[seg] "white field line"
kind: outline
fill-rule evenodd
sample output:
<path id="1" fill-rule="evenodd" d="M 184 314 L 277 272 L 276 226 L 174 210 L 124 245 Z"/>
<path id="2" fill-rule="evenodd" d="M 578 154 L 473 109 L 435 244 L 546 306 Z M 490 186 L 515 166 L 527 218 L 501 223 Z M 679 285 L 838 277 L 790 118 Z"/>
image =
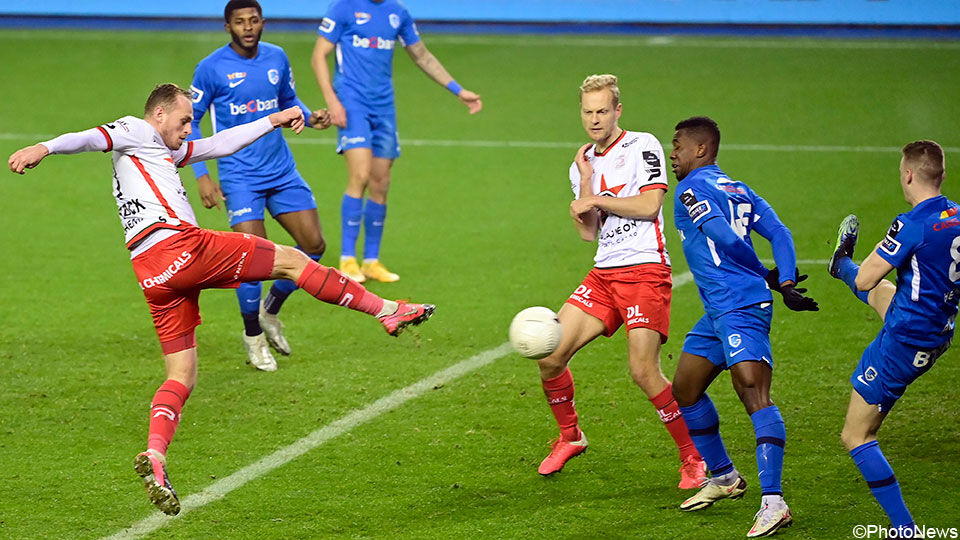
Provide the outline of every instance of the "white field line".
<path id="1" fill-rule="evenodd" d="M 583 142 L 535 141 L 452 140 L 412 139 L 401 139 L 401 146 L 426 147 L 508 148 L 543 149 L 575 149 L 581 146 Z M 780 145 L 723 143 L 721 150 L 740 151 L 785 152 L 888 153 L 900 152 L 901 146 L 855 146 L 833 145 Z M 285 139 L 292 145 L 335 145 L 338 139 L 327 137 L 315 137 L 307 136 L 289 136 Z M 57 135 L 54 134 L 6 133 L 0 132 L 0 140 L 22 140 L 28 142 L 49 140 Z M 944 147 L 944 151 L 950 153 L 960 153 L 960 147 Z M 669 148 L 671 141 L 661 141 L 665 148 Z"/>
<path id="2" fill-rule="evenodd" d="M 184 498 L 181 502 L 181 512 L 172 518 L 157 511 L 146 518 L 102 540 L 130 540 L 142 537 L 155 531 L 193 511 L 222 498 L 245 484 L 269 473 L 292 460 L 357 427 L 374 419 L 439 386 L 444 385 L 494 362 L 512 352 L 510 344 L 505 342 L 497 347 L 478 354 L 440 371 L 374 402 L 361 409 L 356 410 L 311 433 L 297 441 L 215 482 L 200 492 Z M 689 271 L 673 277 L 673 288 L 679 287 L 693 280 Z"/>
<path id="3" fill-rule="evenodd" d="M 426 35 L 425 42 L 431 44 L 508 47 L 541 47 L 558 48 L 609 47 L 613 48 L 636 47 L 666 48 L 673 47 L 752 49 L 845 49 L 878 50 L 896 49 L 915 50 L 934 49 L 953 50 L 960 49 L 960 43 L 947 40 L 887 40 L 875 39 L 853 40 L 812 37 L 788 38 L 709 38 L 694 36 L 635 36 L 621 35 L 599 36 L 555 35 L 518 35 L 452 34 L 439 33 Z M 110 31 L 80 29 L 65 31 L 61 29 L 45 29 L 29 30 L 5 29 L 0 36 L 0 41 L 21 40 L 115 41 L 124 40 L 143 40 L 143 31 L 114 30 Z M 179 35 L 178 41 L 225 43 L 223 32 L 212 31 L 170 31 Z M 307 43 L 316 42 L 315 32 L 270 31 L 267 41 Z"/>

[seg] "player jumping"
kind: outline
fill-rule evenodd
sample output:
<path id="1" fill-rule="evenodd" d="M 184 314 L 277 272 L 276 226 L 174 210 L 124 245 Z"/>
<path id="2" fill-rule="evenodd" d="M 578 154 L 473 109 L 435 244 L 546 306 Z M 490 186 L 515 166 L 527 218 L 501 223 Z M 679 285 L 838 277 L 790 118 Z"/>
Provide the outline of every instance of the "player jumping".
<path id="1" fill-rule="evenodd" d="M 743 497 L 747 485 L 729 458 L 719 432 L 719 417 L 706 389 L 722 371 L 729 368 L 733 386 L 751 418 L 756 436 L 756 454 L 762 492 L 761 506 L 747 537 L 769 536 L 792 522 L 792 515 L 782 496 L 781 480 L 786 432 L 781 414 L 770 398 L 773 359 L 769 337 L 772 314 L 771 288 L 780 292 L 787 307 L 796 311 L 818 309 L 816 302 L 794 286 L 807 276 L 796 277 L 796 257 L 791 234 L 769 204 L 743 182 L 729 178 L 716 164 L 721 134 L 715 122 L 707 117 L 693 117 L 677 124 L 670 159 L 678 182 L 674 212 L 685 255 L 706 312 L 686 336 L 672 386 L 693 441 L 708 465 L 711 476 L 703 488 L 680 505 L 681 510 L 692 511 L 707 508 L 719 499 Z M 777 267 L 768 272 L 756 256 L 750 234 L 754 230 L 771 243 Z"/>
<path id="2" fill-rule="evenodd" d="M 845 282 L 858 299 L 871 306 L 879 315 L 883 324 L 877 337 L 868 345 L 850 379 L 853 388 L 842 433 L 842 440 L 874 496 L 903 538 L 913 537 L 915 522 L 906 506 L 896 477 L 879 446 L 876 435 L 887 415 L 911 383 L 930 369 L 951 344 L 960 296 L 960 207 L 940 193 L 945 174 L 944 150 L 934 141 L 922 140 L 904 145 L 899 170 L 902 193 L 913 210 L 898 215 L 884 238 L 858 267 L 852 259 L 859 232 L 857 216 L 848 216 L 841 224 L 836 247 L 828 267 L 830 275 Z M 897 272 L 897 285 L 883 278 L 895 268 Z"/>
<path id="3" fill-rule="evenodd" d="M 586 451 L 588 441 L 580 428 L 574 402 L 574 382 L 568 364 L 575 353 L 600 335 L 611 336 L 623 325 L 627 327 L 628 361 L 632 378 L 648 397 L 678 447 L 681 461 L 679 488 L 698 488 L 705 479 L 705 465 L 691 440 L 667 380 L 660 369 L 660 347 L 668 337 L 671 290 L 671 269 L 663 232 L 662 202 L 667 188 L 663 150 L 658 140 L 649 133 L 625 131 L 618 123 L 622 110 L 616 76 L 608 74 L 588 76 L 580 88 L 581 120 L 591 142 L 580 147 L 569 172 L 574 198 L 569 212 L 583 241 L 598 241 L 595 266 L 557 314 L 565 330 L 558 348 L 549 356 L 537 362 L 548 403 L 560 429 L 560 435 L 538 469 L 543 476 L 559 472 L 568 460 Z"/>
<path id="4" fill-rule="evenodd" d="M 292 127 L 298 134 L 304 127 L 303 112 L 295 106 L 220 132 L 208 138 L 187 141 L 193 117 L 190 93 L 171 83 L 157 86 L 146 101 L 144 119 L 130 116 L 82 132 L 70 133 L 18 150 L 7 160 L 11 171 L 22 174 L 25 169 L 37 166 L 47 155 L 112 150 L 114 173 L 113 189 L 133 268 L 150 309 L 166 364 L 166 380 L 157 391 L 151 404 L 147 450 L 135 456 L 135 471 L 142 477 L 151 501 L 164 512 L 173 516 L 180 511 L 180 502 L 165 471 L 166 452 L 180 419 L 181 411 L 197 380 L 197 346 L 195 330 L 200 323 L 198 299 L 201 289 L 237 287 L 241 282 L 268 279 L 289 279 L 319 300 L 376 316 L 390 335 L 398 335 L 406 326 L 419 324 L 431 317 L 435 306 L 388 301 L 375 295 L 334 269 L 319 265 L 296 248 L 276 245 L 265 239 L 249 234 L 212 231 L 196 227 L 196 219 L 176 168 L 202 160 L 218 158 L 237 151 L 280 126 Z"/>

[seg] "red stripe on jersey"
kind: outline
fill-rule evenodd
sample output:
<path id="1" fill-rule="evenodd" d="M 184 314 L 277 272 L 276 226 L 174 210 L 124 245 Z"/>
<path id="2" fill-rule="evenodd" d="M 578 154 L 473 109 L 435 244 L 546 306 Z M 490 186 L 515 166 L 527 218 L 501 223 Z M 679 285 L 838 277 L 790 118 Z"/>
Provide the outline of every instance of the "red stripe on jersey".
<path id="1" fill-rule="evenodd" d="M 146 170 L 141 161 L 136 156 L 129 156 L 131 160 L 139 170 L 159 201 L 166 210 L 171 218 L 179 220 L 178 216 L 175 213 L 161 193 L 155 182 Z"/>
<path id="2" fill-rule="evenodd" d="M 155 231 L 162 229 L 176 230 L 178 231 L 190 228 L 192 226 L 186 225 L 174 225 L 158 222 L 147 227 L 126 243 L 126 247 L 131 250 L 139 243 Z"/>
<path id="3" fill-rule="evenodd" d="M 113 143 L 112 139 L 107 131 L 101 126 L 97 126 L 97 129 L 103 134 L 106 139 L 107 143 L 107 149 L 102 152 L 106 153 L 111 151 L 113 147 Z"/>
<path id="4" fill-rule="evenodd" d="M 668 184 L 657 183 L 659 184 L 651 184 L 643 187 L 638 191 L 641 193 L 654 189 L 661 189 L 667 191 L 668 189 Z"/>
<path id="5" fill-rule="evenodd" d="M 623 130 L 618 138 L 612 143 L 607 147 L 608 148 L 601 153 L 596 151 L 596 145 L 594 146 L 594 150 L 595 156 L 601 157 L 606 155 L 611 149 L 623 139 L 627 131 Z"/>
<path id="6" fill-rule="evenodd" d="M 191 156 L 193 152 L 193 141 L 187 141 L 188 148 L 185 157 L 176 165 L 178 168 L 184 166 Z"/>
<path id="7" fill-rule="evenodd" d="M 665 247 L 664 240 L 661 234 L 659 216 L 653 224 L 656 236 L 658 247 L 658 252 L 660 255 L 662 264 L 666 264 Z"/>

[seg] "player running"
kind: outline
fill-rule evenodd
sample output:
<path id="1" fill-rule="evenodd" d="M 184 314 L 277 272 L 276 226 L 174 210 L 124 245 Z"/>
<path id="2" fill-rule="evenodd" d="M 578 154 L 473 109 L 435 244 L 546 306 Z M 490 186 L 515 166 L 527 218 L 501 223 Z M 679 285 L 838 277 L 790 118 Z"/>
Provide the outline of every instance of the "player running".
<path id="1" fill-rule="evenodd" d="M 559 472 L 568 460 L 586 451 L 588 441 L 580 428 L 574 402 L 574 382 L 568 364 L 575 353 L 600 335 L 611 336 L 623 325 L 627 327 L 628 359 L 632 379 L 645 392 L 680 451 L 680 489 L 698 488 L 705 479 L 705 465 L 691 440 L 667 380 L 660 369 L 659 350 L 668 337 L 672 274 L 663 234 L 662 202 L 667 190 L 663 150 L 658 140 L 649 133 L 625 131 L 617 124 L 623 110 L 616 76 L 608 74 L 587 76 L 580 87 L 581 120 L 591 142 L 580 147 L 569 172 L 574 198 L 569 212 L 583 241 L 598 241 L 594 267 L 561 308 L 558 315 L 564 330 L 559 347 L 549 356 L 537 362 L 548 403 L 561 431 L 538 471 L 544 476 Z"/>
<path id="2" fill-rule="evenodd" d="M 860 226 L 855 215 L 849 215 L 841 224 L 836 247 L 828 267 L 830 275 L 845 282 L 858 299 L 871 306 L 883 321 L 879 334 L 867 347 L 850 379 L 853 388 L 841 437 L 872 493 L 903 538 L 913 537 L 915 522 L 905 504 L 898 481 L 878 444 L 876 435 L 887 415 L 911 383 L 930 369 L 951 344 L 960 293 L 960 207 L 940 193 L 945 174 L 944 151 L 935 141 L 921 140 L 904 145 L 899 169 L 901 189 L 912 210 L 898 215 L 884 238 L 858 267 L 852 260 Z M 895 268 L 897 272 L 897 286 L 883 278 Z"/>
<path id="3" fill-rule="evenodd" d="M 434 305 L 391 302 L 380 298 L 336 270 L 317 264 L 296 248 L 277 245 L 254 235 L 231 232 L 217 232 L 199 228 L 176 168 L 202 160 L 219 158 L 241 149 L 280 126 L 291 127 L 299 134 L 305 124 L 302 111 L 295 106 L 220 132 L 208 138 L 187 141 L 193 117 L 190 93 L 170 83 L 157 86 L 146 101 L 144 119 L 130 116 L 77 133 L 69 133 L 17 151 L 7 160 L 10 170 L 20 174 L 40 163 L 47 155 L 112 150 L 114 172 L 113 190 L 134 270 L 150 309 L 165 358 L 166 380 L 157 391 L 151 405 L 147 450 L 135 456 L 135 471 L 143 478 L 150 500 L 166 514 L 176 515 L 181 506 L 165 470 L 166 452 L 180 419 L 181 411 L 197 380 L 197 347 L 195 329 L 200 323 L 198 299 L 201 289 L 237 287 L 240 282 L 267 279 L 289 279 L 320 300 L 376 316 L 390 335 L 398 335 L 406 326 L 420 324 L 433 314 Z"/>
<path id="4" fill-rule="evenodd" d="M 261 7 L 256 0 L 230 0 L 224 9 L 225 29 L 231 37 L 231 42 L 213 52 L 197 65 L 192 83 L 194 120 L 189 141 L 202 137 L 199 124 L 206 111 L 210 109 L 213 132 L 253 121 L 289 107 L 300 106 L 309 124 L 322 130 L 331 125 L 324 110 L 312 115 L 310 109 L 297 98 L 292 71 L 286 54 L 280 47 L 260 41 L 264 25 Z M 302 250 L 314 261 L 319 261 L 326 247 L 319 222 L 316 203 L 310 188 L 297 170 L 291 152 L 279 130 L 268 134 L 242 150 L 218 160 L 219 186 L 210 176 L 206 163 L 201 161 L 193 165 L 201 201 L 206 208 L 218 207 L 224 200 L 232 230 L 265 238 L 264 213 L 265 206 Z M 243 339 L 250 363 L 259 370 L 274 371 L 278 366 L 269 346 L 284 355 L 290 355 L 291 350 L 277 316 L 284 301 L 297 287 L 291 280 L 279 280 L 274 282 L 261 306 L 261 283 L 257 281 L 242 283 L 236 290 L 244 326 Z"/>
<path id="5" fill-rule="evenodd" d="M 337 152 L 345 156 L 349 178 L 341 206 L 342 232 L 340 271 L 359 282 L 369 279 L 385 282 L 397 281 L 399 277 L 378 261 L 387 209 L 386 205 L 392 163 L 400 155 L 392 78 L 393 53 L 397 44 L 404 47 L 416 65 L 433 80 L 453 93 L 473 114 L 481 110 L 482 103 L 478 95 L 461 87 L 427 48 L 421 39 L 412 18 L 402 3 L 397 0 L 334 0 L 322 20 L 312 57 L 312 66 L 339 137 Z M 356 257 L 356 246 L 362 221 L 364 230 L 363 267 L 359 266 Z M 327 58 L 336 49 L 336 76 L 332 84 Z"/>
<path id="6" fill-rule="evenodd" d="M 769 204 L 743 182 L 729 178 L 716 164 L 721 134 L 715 122 L 707 117 L 693 117 L 677 124 L 670 157 L 677 180 L 674 215 L 686 258 L 706 311 L 686 337 L 673 382 L 673 391 L 693 441 L 706 462 L 711 476 L 702 489 L 679 506 L 683 511 L 705 509 L 721 498 L 742 498 L 747 486 L 728 455 L 719 432 L 719 417 L 706 389 L 722 371 L 729 368 L 733 385 L 752 420 L 756 436 L 756 455 L 762 492 L 761 506 L 747 537 L 769 536 L 792 522 L 792 515 L 782 496 L 781 480 L 786 432 L 781 414 L 770 398 L 773 359 L 769 337 L 772 314 L 771 288 L 781 293 L 788 309 L 818 311 L 817 303 L 794 285 L 807 277 L 797 277 L 795 251 L 791 233 Z M 777 267 L 768 271 L 756 257 L 750 234 L 754 230 L 771 243 Z"/>

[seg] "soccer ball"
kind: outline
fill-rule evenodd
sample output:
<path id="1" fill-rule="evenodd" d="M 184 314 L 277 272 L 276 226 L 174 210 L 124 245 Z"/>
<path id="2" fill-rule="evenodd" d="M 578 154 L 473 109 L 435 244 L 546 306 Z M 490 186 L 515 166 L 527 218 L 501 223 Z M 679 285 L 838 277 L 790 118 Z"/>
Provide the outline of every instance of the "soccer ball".
<path id="1" fill-rule="evenodd" d="M 514 349 L 523 357 L 534 359 L 544 358 L 552 353 L 559 345 L 562 335 L 562 327 L 556 313 L 548 308 L 539 306 L 527 308 L 521 311 L 513 318 L 509 330 L 509 340 Z"/>

